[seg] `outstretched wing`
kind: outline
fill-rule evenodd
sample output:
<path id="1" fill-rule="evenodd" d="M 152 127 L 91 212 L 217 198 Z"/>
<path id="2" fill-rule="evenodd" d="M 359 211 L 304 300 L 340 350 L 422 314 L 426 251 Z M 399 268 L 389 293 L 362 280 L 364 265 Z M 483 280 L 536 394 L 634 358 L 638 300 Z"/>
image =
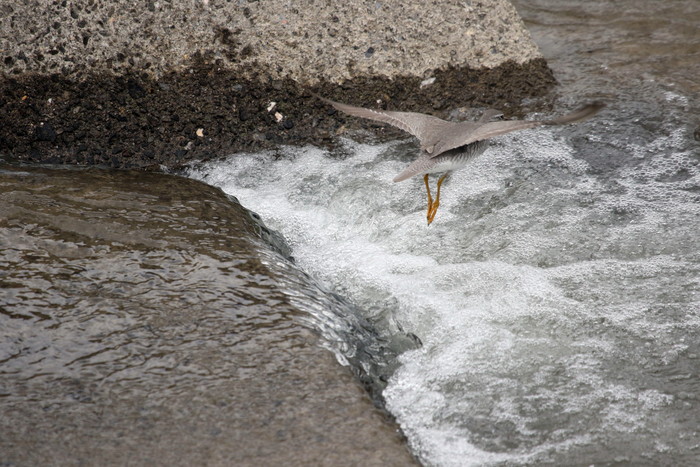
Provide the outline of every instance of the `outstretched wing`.
<path id="1" fill-rule="evenodd" d="M 348 105 L 330 100 L 314 94 L 318 98 L 331 105 L 336 109 L 350 115 L 377 121 L 389 124 L 409 133 L 418 138 L 421 144 L 421 148 L 429 153 L 433 153 L 433 147 L 435 144 L 435 135 L 439 135 L 445 133 L 457 124 L 449 122 L 433 116 L 414 112 L 405 112 L 376 110 Z"/>
<path id="2" fill-rule="evenodd" d="M 459 123 L 438 137 L 434 145 L 434 149 L 431 153 L 431 157 L 435 157 L 443 152 L 478 141 L 520 130 L 528 129 L 544 125 L 559 125 L 580 122 L 593 116 L 606 105 L 600 102 L 593 102 L 572 113 L 550 120 L 528 121 L 519 120 L 509 121 L 499 121 L 484 123 L 464 122 Z"/>
<path id="3" fill-rule="evenodd" d="M 420 113 L 377 110 L 352 106 L 327 99 L 312 93 L 316 97 L 331 105 L 336 109 L 350 115 L 390 124 L 417 137 L 421 144 L 421 149 L 433 157 L 455 148 L 515 131 L 533 128 L 543 125 L 560 125 L 578 122 L 588 119 L 594 115 L 606 105 L 600 102 L 593 102 L 572 113 L 551 120 L 525 121 L 521 120 L 486 122 L 487 118 L 493 117 L 496 113 L 488 110 L 479 122 L 470 121 L 458 123 L 449 122 L 436 117 Z"/>

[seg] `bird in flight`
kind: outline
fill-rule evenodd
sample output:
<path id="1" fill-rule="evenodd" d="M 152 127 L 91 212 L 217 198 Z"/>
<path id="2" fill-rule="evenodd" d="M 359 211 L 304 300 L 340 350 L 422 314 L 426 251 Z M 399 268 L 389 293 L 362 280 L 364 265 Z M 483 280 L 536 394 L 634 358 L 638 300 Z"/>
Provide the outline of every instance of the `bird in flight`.
<path id="1" fill-rule="evenodd" d="M 386 111 L 357 107 L 333 101 L 314 94 L 318 98 L 340 111 L 350 115 L 390 124 L 413 135 L 420 141 L 420 152 L 418 158 L 394 178 L 393 182 L 399 182 L 417 175 L 423 175 L 428 198 L 427 220 L 429 225 L 433 222 L 439 205 L 441 185 L 451 171 L 459 169 L 484 152 L 488 145 L 488 139 L 515 131 L 533 128 L 543 125 L 561 125 L 580 122 L 593 116 L 605 105 L 601 102 L 593 102 L 572 113 L 548 120 L 531 120 L 492 121 L 501 113 L 493 110 L 486 110 L 478 121 L 450 122 L 430 115 L 412 112 Z M 436 198 L 432 197 L 428 178 L 430 173 L 445 172 L 438 180 Z"/>

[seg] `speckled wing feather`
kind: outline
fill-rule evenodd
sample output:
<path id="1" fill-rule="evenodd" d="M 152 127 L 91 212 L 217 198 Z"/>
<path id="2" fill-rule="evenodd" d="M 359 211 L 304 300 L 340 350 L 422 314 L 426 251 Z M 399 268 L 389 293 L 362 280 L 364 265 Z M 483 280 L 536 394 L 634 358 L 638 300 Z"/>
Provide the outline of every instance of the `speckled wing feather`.
<path id="1" fill-rule="evenodd" d="M 593 102 L 572 113 L 550 120 L 528 121 L 517 120 L 513 121 L 500 121 L 484 123 L 464 122 L 455 124 L 453 128 L 437 136 L 434 145 L 434 149 L 430 154 L 433 158 L 446 151 L 478 141 L 520 130 L 528 129 L 543 125 L 560 125 L 582 121 L 591 117 L 604 107 L 603 103 Z"/>
<path id="2" fill-rule="evenodd" d="M 347 114 L 354 116 L 373 120 L 389 124 L 409 133 L 419 139 L 422 149 L 429 153 L 434 151 L 433 147 L 435 144 L 435 136 L 447 133 L 457 124 L 440 119 L 436 117 L 420 113 L 377 110 L 353 106 L 329 100 L 314 94 L 318 98 L 331 105 L 336 109 Z"/>

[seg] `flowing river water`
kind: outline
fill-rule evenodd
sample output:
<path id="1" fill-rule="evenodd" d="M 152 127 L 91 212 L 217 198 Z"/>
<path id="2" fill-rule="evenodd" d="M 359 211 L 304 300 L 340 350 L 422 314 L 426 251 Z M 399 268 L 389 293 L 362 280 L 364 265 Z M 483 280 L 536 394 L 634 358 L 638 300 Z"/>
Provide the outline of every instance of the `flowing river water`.
<path id="1" fill-rule="evenodd" d="M 223 189 L 283 236 L 291 252 L 253 218 L 239 228 L 240 208 L 204 185 L 149 175 L 10 169 L 0 173 L 2 204 L 3 278 L 0 397 L 5 411 L 0 424 L 21 456 L 24 437 L 43 437 L 31 451 L 56 460 L 55 445 L 65 446 L 67 460 L 79 460 L 85 439 L 93 439 L 124 464 L 139 447 L 161 461 L 186 462 L 172 453 L 216 449 L 264 419 L 265 410 L 246 409 L 279 400 L 282 412 L 300 381 L 309 380 L 304 365 L 322 366 L 305 331 L 289 323 L 302 320 L 318 331 L 339 360 L 355 368 L 399 422 L 415 455 L 427 465 L 696 465 L 700 454 L 700 169 L 700 4 L 696 1 L 538 1 L 514 2 L 559 80 L 556 114 L 595 99 L 609 103 L 600 115 L 585 124 L 517 133 L 495 139 L 482 157 L 447 181 L 435 223 L 426 226 L 424 189 L 420 178 L 396 184 L 390 180 L 417 155 L 414 140 L 362 145 L 349 138 L 333 153 L 313 147 L 285 147 L 273 152 L 231 155 L 227 160 L 192 166 L 187 175 Z M 242 448 L 265 449 L 289 441 L 279 437 Z M 68 417 L 78 431 L 67 437 L 55 430 Z M 332 441 L 332 426 L 312 426 Z M 189 409 L 191 393 L 198 394 L 198 413 Z M 172 439 L 191 443 L 170 448 L 161 441 Z M 288 359 L 267 359 L 273 349 Z M 17 430 L 17 420 L 25 420 L 26 433 Z M 338 433 L 340 438 L 355 436 L 352 429 Z M 307 361 L 291 350 L 309 352 Z"/>
<path id="2" fill-rule="evenodd" d="M 321 288 L 289 260 L 287 248 L 249 212 L 219 190 L 194 180 L 165 174 L 107 170 L 0 166 L 0 465 L 316 465 L 320 459 L 329 464 L 412 465 L 412 458 L 392 424 L 382 423 L 364 390 L 349 369 L 340 367 L 332 354 L 319 347 L 319 330 L 325 346 L 342 353 L 350 364 L 380 374 L 385 352 L 375 333 L 349 304 Z"/>
<path id="3" fill-rule="evenodd" d="M 414 141 L 372 145 L 345 140 L 343 148 L 333 154 L 314 147 L 282 148 L 275 152 L 235 155 L 226 161 L 194 166 L 188 175 L 224 189 L 286 238 L 300 267 L 328 287 L 351 301 L 388 341 L 422 343 L 399 354 L 382 394 L 388 409 L 395 415 L 416 455 L 427 465 L 694 465 L 700 457 L 700 164 L 698 104 L 700 100 L 700 5 L 697 1 L 515 2 L 559 80 L 557 108 L 561 113 L 589 100 L 603 99 L 609 106 L 593 120 L 576 126 L 521 132 L 498 138 L 481 158 L 453 176 L 444 187 L 442 204 L 434 224 L 426 226 L 424 188 L 419 177 L 396 185 L 390 180 L 417 155 Z"/>

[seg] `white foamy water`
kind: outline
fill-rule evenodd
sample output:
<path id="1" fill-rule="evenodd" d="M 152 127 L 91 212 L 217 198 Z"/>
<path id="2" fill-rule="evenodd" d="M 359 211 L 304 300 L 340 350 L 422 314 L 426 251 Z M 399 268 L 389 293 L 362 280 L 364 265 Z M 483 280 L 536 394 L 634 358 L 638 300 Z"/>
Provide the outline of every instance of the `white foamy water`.
<path id="1" fill-rule="evenodd" d="M 386 336 L 403 331 L 417 335 L 424 345 L 400 355 L 400 365 L 383 393 L 389 410 L 395 415 L 420 459 L 429 465 L 453 466 L 494 464 L 636 462 L 676 459 L 682 464 L 700 452 L 698 395 L 700 391 L 700 316 L 699 271 L 700 181 L 696 155 L 682 146 L 688 137 L 682 129 L 671 130 L 648 145 L 617 143 L 616 157 L 630 158 L 605 175 L 594 175 L 578 151 L 611 136 L 610 123 L 603 119 L 585 124 L 596 135 L 572 148 L 564 130 L 535 130 L 499 138 L 472 166 L 453 174 L 444 187 L 436 222 L 426 226 L 426 198 L 421 178 L 393 184 L 391 179 L 415 157 L 415 146 L 405 142 L 374 146 L 347 142 L 338 156 L 313 147 L 280 149 L 279 153 L 242 154 L 192 170 L 190 175 L 222 188 L 285 236 L 300 267 L 362 308 Z"/>

